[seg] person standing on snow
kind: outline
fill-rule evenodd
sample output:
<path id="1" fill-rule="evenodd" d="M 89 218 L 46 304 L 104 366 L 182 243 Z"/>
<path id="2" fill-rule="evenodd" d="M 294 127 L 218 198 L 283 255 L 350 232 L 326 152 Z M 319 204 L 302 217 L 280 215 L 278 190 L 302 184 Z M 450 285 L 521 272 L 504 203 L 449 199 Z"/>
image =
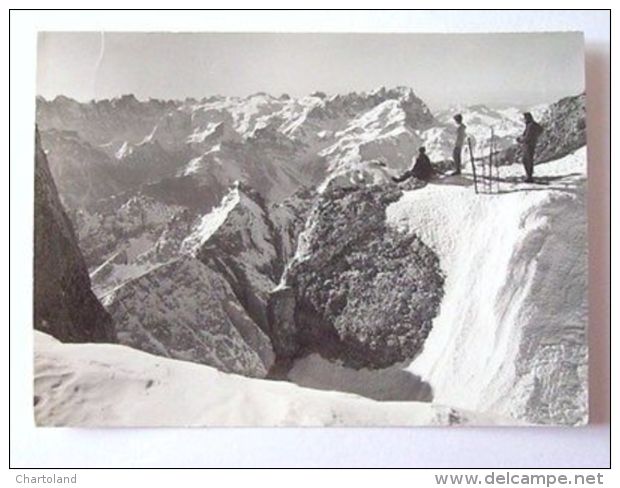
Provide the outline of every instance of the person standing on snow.
<path id="1" fill-rule="evenodd" d="M 516 140 L 522 144 L 523 157 L 522 161 L 526 174 L 525 182 L 531 183 L 533 180 L 534 158 L 537 141 L 543 130 L 543 129 L 533 118 L 532 114 L 526 111 L 523 115 L 524 121 L 526 125 L 523 134 Z"/>
<path id="2" fill-rule="evenodd" d="M 453 116 L 453 118 L 457 125 L 456 136 L 453 152 L 453 159 L 455 167 L 454 175 L 461 175 L 461 158 L 463 147 L 466 137 L 466 127 L 462 121 L 462 116 L 460 113 Z"/>
<path id="3" fill-rule="evenodd" d="M 398 182 L 404 181 L 412 176 L 423 181 L 427 181 L 433 177 L 435 173 L 435 171 L 431 164 L 430 160 L 426 154 L 425 147 L 419 147 L 419 153 L 412 168 L 399 177 L 392 177 L 393 181 Z"/>

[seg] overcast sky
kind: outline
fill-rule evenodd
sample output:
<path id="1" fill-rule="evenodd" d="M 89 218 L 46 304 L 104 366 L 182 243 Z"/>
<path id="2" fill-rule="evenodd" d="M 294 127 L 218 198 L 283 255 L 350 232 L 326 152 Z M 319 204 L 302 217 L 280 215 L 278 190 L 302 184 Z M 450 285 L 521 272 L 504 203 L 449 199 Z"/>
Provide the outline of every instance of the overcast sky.
<path id="1" fill-rule="evenodd" d="M 139 99 L 156 98 L 170 99 L 199 98 L 215 94 L 244 96 L 261 91 L 276 95 L 284 93 L 299 97 L 320 89 L 330 94 L 373 89 L 379 86 L 408 85 L 433 109 L 459 104 L 519 105 L 524 106 L 551 101 L 584 91 L 583 37 L 576 33 L 529 34 L 310 34 L 108 33 L 39 33 L 37 93 L 47 98 L 62 94 L 83 101 L 106 98 L 132 93 Z"/>

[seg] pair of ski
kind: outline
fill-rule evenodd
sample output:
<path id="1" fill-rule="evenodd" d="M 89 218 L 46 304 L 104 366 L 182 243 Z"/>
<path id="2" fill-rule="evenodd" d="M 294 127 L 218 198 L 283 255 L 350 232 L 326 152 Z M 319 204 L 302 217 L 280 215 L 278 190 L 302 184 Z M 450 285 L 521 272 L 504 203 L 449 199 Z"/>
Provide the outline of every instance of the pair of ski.
<path id="1" fill-rule="evenodd" d="M 496 184 L 495 192 L 499 193 L 499 166 L 495 160 L 496 151 L 494 129 L 491 127 L 491 136 L 489 144 L 489 150 L 488 165 L 483 163 L 482 167 L 483 171 L 483 180 L 485 193 L 493 193 L 493 182 L 495 178 Z M 468 136 L 467 141 L 472 169 L 475 193 L 479 194 L 478 183 L 478 179 L 472 141 Z M 493 169 L 495 166 L 495 176 L 493 173 Z"/>

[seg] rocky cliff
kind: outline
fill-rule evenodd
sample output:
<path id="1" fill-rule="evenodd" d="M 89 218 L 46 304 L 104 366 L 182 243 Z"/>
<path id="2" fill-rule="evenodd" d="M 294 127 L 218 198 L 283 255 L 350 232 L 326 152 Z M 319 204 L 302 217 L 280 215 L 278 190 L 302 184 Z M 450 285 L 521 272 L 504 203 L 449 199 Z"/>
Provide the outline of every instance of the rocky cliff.
<path id="1" fill-rule="evenodd" d="M 117 326 L 119 342 L 144 351 L 168 357 L 214 366 L 220 370 L 256 377 L 265 376 L 273 361 L 273 353 L 269 339 L 248 315 L 224 277 L 217 271 L 188 256 L 179 258 L 155 268 L 123 284 L 106 295 L 103 299 Z"/>
<path id="2" fill-rule="evenodd" d="M 585 92 L 580 95 L 571 97 L 566 97 L 550 105 L 540 121 L 544 130 L 538 142 L 536 162 L 544 162 L 562 157 L 572 152 L 586 144 L 586 119 Z"/>
<path id="3" fill-rule="evenodd" d="M 296 255 L 290 263 L 278 288 L 273 292 L 269 305 L 272 341 L 279 360 L 285 361 L 316 351 L 327 358 L 339 359 L 345 366 L 379 368 L 411 359 L 419 352 L 428 333 L 442 297 L 443 279 L 436 254 L 414 234 L 402 234 L 385 226 L 385 208 L 402 195 L 396 188 L 369 187 L 347 188 L 337 187 L 326 190 L 317 201 L 310 214 L 307 226 L 301 236 Z"/>
<path id="4" fill-rule="evenodd" d="M 60 201 L 37 130 L 35 137 L 35 192 L 34 245 L 34 327 L 55 337 L 64 342 L 114 342 L 115 336 L 111 318 L 93 294 L 87 268 L 77 243 L 77 239 L 70 221 Z"/>
<path id="5" fill-rule="evenodd" d="M 305 193 L 280 205 L 270 207 L 256 190 L 237 181 L 229 190 L 218 206 L 205 213 L 163 206 L 145 197 L 131 200 L 122 206 L 115 221 L 115 229 L 125 229 L 129 237 L 125 246 L 93 272 L 93 278 L 107 308 L 118 325 L 120 342 L 149 352 L 214 366 L 224 371 L 260 377 L 266 375 L 275 358 L 268 335 L 267 302 L 270 291 L 276 286 L 297 236 L 305 202 Z M 134 229 L 141 229 L 141 234 L 133 234 Z"/>

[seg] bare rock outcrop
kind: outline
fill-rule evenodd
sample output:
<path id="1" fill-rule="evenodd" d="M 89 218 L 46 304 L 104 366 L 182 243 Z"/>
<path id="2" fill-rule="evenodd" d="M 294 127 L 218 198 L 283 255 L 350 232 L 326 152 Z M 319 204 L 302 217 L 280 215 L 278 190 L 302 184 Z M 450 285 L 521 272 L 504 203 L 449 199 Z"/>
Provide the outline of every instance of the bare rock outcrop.
<path id="1" fill-rule="evenodd" d="M 269 339 L 248 315 L 245 309 L 239 302 L 230 286 L 221 274 L 191 257 L 185 256 L 158 267 L 118 287 L 103 298 L 107 308 L 115 319 L 120 343 L 151 353 L 213 366 L 220 370 L 255 377 L 264 377 L 273 361 L 273 353 Z"/>
<path id="2" fill-rule="evenodd" d="M 344 365 L 356 368 L 380 368 L 413 358 L 420 350 L 429 331 L 443 294 L 443 279 L 436 254 L 414 234 L 402 234 L 385 226 L 385 207 L 400 197 L 401 192 L 394 188 L 369 187 L 351 188 L 327 188 L 317 201 L 308 219 L 307 227 L 301 236 L 296 256 L 289 265 L 280 286 L 272 293 L 269 304 L 270 334 L 278 360 L 284 362 L 315 351 L 326 357 L 340 360 Z"/>
<path id="3" fill-rule="evenodd" d="M 538 143 L 536 161 L 543 162 L 563 157 L 586 144 L 586 117 L 585 94 L 571 97 L 566 97 L 550 105 L 541 120 L 541 125 L 545 128 Z"/>
<path id="4" fill-rule="evenodd" d="M 37 129 L 35 137 L 35 191 L 34 234 L 34 328 L 52 335 L 63 342 L 115 342 L 115 334 L 111 318 L 92 292 L 87 268 L 77 243 L 77 239 L 70 221 L 61 203 Z"/>

